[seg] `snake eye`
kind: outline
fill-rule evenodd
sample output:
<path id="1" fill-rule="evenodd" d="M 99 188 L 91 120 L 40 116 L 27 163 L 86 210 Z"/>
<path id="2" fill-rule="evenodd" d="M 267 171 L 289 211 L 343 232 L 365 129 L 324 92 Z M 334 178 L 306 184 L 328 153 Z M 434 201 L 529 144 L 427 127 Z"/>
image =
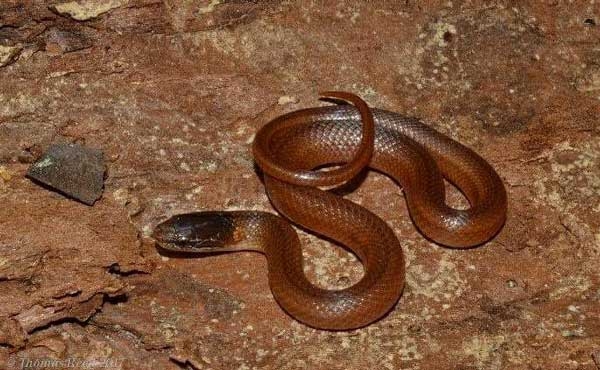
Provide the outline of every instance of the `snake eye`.
<path id="1" fill-rule="evenodd" d="M 235 229 L 232 217 L 225 212 L 197 212 L 177 215 L 170 218 L 156 226 L 152 236 L 158 243 L 162 247 L 170 250 L 190 252 L 214 252 L 226 246 L 231 240 Z"/>

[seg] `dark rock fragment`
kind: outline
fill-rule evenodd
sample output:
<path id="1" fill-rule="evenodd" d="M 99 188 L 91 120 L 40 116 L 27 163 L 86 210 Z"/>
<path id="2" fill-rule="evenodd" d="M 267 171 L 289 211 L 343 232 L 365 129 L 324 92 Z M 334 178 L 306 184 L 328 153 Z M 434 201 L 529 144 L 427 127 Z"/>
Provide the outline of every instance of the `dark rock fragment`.
<path id="1" fill-rule="evenodd" d="M 50 147 L 39 160 L 34 163 L 28 170 L 27 177 L 36 181 L 91 206 L 102 194 L 105 168 L 103 155 L 102 151 L 85 147 L 77 144 L 55 144 Z"/>

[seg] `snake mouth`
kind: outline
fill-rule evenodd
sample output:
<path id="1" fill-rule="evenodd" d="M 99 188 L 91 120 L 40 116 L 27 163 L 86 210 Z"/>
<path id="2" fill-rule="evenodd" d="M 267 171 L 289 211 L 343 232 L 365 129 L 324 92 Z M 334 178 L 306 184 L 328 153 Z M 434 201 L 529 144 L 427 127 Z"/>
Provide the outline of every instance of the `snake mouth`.
<path id="1" fill-rule="evenodd" d="M 226 212 L 197 212 L 177 215 L 162 222 L 156 226 L 152 234 L 152 238 L 157 242 L 160 247 L 167 250 L 179 252 L 200 253 L 223 252 L 228 250 L 229 245 L 233 242 L 233 238 L 235 229 L 234 221 L 231 215 Z"/>

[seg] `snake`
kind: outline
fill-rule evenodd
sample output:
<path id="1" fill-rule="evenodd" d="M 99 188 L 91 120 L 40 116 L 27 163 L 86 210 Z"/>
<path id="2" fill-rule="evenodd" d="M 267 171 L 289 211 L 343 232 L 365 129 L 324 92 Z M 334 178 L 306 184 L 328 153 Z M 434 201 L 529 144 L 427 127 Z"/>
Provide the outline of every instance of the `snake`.
<path id="1" fill-rule="evenodd" d="M 391 311 L 402 296 L 405 284 L 405 259 L 399 240 L 392 228 L 373 212 L 333 191 L 370 169 L 386 175 L 399 185 L 405 197 L 409 215 L 416 227 L 427 240 L 451 248 L 469 248 L 481 245 L 492 239 L 504 226 L 507 210 L 507 196 L 502 180 L 492 166 L 474 151 L 414 118 L 385 110 L 369 107 L 365 101 L 352 93 L 333 91 L 320 94 L 323 99 L 334 100 L 340 104 L 301 109 L 274 118 L 256 133 L 252 147 L 254 160 L 262 175 L 267 195 L 280 216 L 270 212 L 250 210 L 221 211 L 215 210 L 177 214 L 158 224 L 152 234 L 159 247 L 168 251 L 199 256 L 225 252 L 256 251 L 266 255 L 269 286 L 276 301 L 282 309 L 294 319 L 313 328 L 332 331 L 358 329 L 379 320 Z M 355 284 L 342 289 L 325 289 L 314 284 L 305 274 L 301 242 L 292 224 L 351 251 L 363 266 L 363 275 Z M 447 204 L 445 181 L 456 187 L 468 202 L 468 207 L 452 207 Z"/>

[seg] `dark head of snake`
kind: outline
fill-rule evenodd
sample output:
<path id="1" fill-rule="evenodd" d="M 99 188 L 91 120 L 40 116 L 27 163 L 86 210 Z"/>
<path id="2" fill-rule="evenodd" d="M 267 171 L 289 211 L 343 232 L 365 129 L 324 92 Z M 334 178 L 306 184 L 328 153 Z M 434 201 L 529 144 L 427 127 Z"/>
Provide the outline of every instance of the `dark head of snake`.
<path id="1" fill-rule="evenodd" d="M 238 244 L 241 240 L 239 233 L 235 226 L 234 218 L 232 213 L 207 211 L 176 215 L 157 225 L 152 235 L 155 240 L 159 241 L 162 248 L 170 251 L 188 253 L 203 253 L 226 252 L 236 251 Z"/>

